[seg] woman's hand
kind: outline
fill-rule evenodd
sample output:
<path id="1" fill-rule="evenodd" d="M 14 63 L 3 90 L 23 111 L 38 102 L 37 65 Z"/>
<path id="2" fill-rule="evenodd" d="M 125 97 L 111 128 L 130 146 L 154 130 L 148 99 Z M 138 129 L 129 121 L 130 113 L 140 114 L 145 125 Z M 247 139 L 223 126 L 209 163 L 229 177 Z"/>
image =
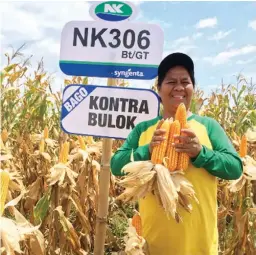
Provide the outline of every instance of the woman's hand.
<path id="1" fill-rule="evenodd" d="M 199 140 L 194 132 L 190 129 L 182 129 L 181 131 L 181 135 L 179 136 L 175 136 L 175 140 L 176 138 L 179 142 L 174 143 L 174 145 L 173 145 L 176 149 L 177 152 L 182 152 L 187 153 L 189 157 L 194 158 L 196 158 L 200 152 L 202 148 L 202 146 L 199 141 Z"/>
<path id="2" fill-rule="evenodd" d="M 159 129 L 160 125 L 161 126 L 164 121 L 164 119 L 161 119 L 161 120 L 157 126 L 155 131 L 154 132 L 152 139 L 149 145 L 149 151 L 151 156 L 153 148 L 154 147 L 158 145 L 163 141 L 165 140 L 165 135 L 166 131 L 163 129 Z"/>

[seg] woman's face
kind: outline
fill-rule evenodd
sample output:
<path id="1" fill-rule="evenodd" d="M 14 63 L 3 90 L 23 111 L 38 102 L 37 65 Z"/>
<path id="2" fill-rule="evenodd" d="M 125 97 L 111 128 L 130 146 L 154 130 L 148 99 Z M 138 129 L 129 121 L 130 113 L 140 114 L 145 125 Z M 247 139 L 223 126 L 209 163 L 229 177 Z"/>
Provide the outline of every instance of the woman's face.
<path id="1" fill-rule="evenodd" d="M 184 103 L 187 109 L 188 110 L 190 106 L 193 93 L 193 85 L 190 77 L 189 74 L 185 68 L 181 66 L 177 66 L 172 68 L 167 72 L 167 73 L 161 85 L 162 86 L 158 88 L 159 95 L 161 98 L 164 109 L 165 114 L 169 115 L 174 116 L 177 108 L 180 103 Z"/>

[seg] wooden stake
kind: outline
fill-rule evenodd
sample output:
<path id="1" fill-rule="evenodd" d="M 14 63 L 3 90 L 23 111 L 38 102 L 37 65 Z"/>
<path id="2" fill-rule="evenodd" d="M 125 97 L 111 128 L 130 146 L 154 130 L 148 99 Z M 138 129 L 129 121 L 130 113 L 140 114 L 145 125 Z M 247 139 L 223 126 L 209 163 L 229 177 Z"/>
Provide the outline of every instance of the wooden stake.
<path id="1" fill-rule="evenodd" d="M 109 202 L 108 200 L 109 196 L 110 176 L 110 162 L 112 154 L 112 144 L 113 140 L 110 138 L 103 138 L 101 168 L 99 180 L 99 190 L 98 209 L 96 221 L 96 231 L 94 243 L 94 255 L 104 255 L 104 250 L 106 234 L 107 219 L 108 213 Z M 116 79 L 108 79 L 108 86 L 116 86 Z"/>

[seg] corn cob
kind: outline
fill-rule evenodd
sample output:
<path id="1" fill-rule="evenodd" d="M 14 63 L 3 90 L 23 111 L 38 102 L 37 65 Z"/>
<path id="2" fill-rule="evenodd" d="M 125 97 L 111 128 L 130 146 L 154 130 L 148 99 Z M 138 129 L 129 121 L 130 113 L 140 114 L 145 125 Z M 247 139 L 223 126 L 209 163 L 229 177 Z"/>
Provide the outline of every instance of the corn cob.
<path id="1" fill-rule="evenodd" d="M 2 216 L 4 209 L 4 207 L 8 191 L 8 189 L 10 178 L 9 173 L 6 171 L 0 170 L 0 181 L 1 185 L 0 200 L 0 216 Z"/>
<path id="2" fill-rule="evenodd" d="M 187 114 L 185 105 L 182 102 L 178 107 L 175 116 L 175 120 L 178 120 L 180 123 L 181 129 L 188 128 L 189 128 L 188 124 L 187 123 Z M 189 162 L 189 156 L 185 153 L 179 153 L 178 160 L 177 169 L 180 170 L 186 170 L 188 166 Z"/>
<path id="3" fill-rule="evenodd" d="M 41 139 L 39 147 L 39 150 L 41 153 L 44 152 L 45 144 L 45 140 L 43 139 Z"/>
<path id="4" fill-rule="evenodd" d="M 139 214 L 137 213 L 133 216 L 132 221 L 132 226 L 134 226 L 134 228 L 135 228 L 138 235 L 141 236 L 142 236 L 142 227 L 141 218 Z"/>
<path id="5" fill-rule="evenodd" d="M 181 128 L 181 129 L 185 128 L 185 127 L 187 123 L 187 114 L 185 105 L 182 103 L 178 106 L 175 116 L 175 120 L 178 120 L 180 122 Z"/>
<path id="6" fill-rule="evenodd" d="M 86 146 L 84 140 L 82 136 L 78 136 L 78 140 L 79 140 L 80 147 L 82 150 L 86 150 Z"/>
<path id="7" fill-rule="evenodd" d="M 65 142 L 63 148 L 64 146 L 63 157 L 63 163 L 66 163 L 68 159 L 69 151 L 70 143 L 69 142 Z"/>
<path id="8" fill-rule="evenodd" d="M 247 140 L 246 135 L 243 135 L 241 139 L 240 147 L 239 152 L 240 157 L 245 157 L 247 154 Z"/>
<path id="9" fill-rule="evenodd" d="M 48 139 L 49 137 L 49 132 L 48 127 L 45 127 L 44 130 L 44 139 Z"/>
<path id="10" fill-rule="evenodd" d="M 162 124 L 160 128 L 166 130 L 166 132 L 164 136 L 165 140 L 164 140 L 158 145 L 153 148 L 152 153 L 151 160 L 153 164 L 162 164 L 163 160 L 165 156 L 166 151 L 168 142 L 168 137 L 170 126 L 170 122 L 167 118 Z"/>
<path id="11" fill-rule="evenodd" d="M 5 129 L 4 129 L 1 134 L 2 141 L 5 143 L 7 141 L 8 137 L 8 131 Z"/>
<path id="12" fill-rule="evenodd" d="M 62 146 L 60 151 L 59 158 L 59 162 L 64 163 L 64 165 L 67 161 L 68 160 L 69 148 L 70 145 L 69 142 L 65 142 Z"/>
<path id="13" fill-rule="evenodd" d="M 62 145 L 60 149 L 59 158 L 59 162 L 63 162 L 63 157 L 64 149 L 64 145 Z"/>
<path id="14" fill-rule="evenodd" d="M 167 168 L 170 170 L 168 171 L 173 171 L 176 169 L 178 161 L 178 154 L 179 154 L 172 145 L 175 141 L 174 135 L 180 135 L 180 124 L 178 120 L 175 120 L 175 121 L 171 123 L 170 128 L 168 140 L 168 146 L 166 155 L 168 159 L 168 161 Z"/>
<path id="15" fill-rule="evenodd" d="M 181 170 L 185 171 L 188 167 L 189 163 L 189 159 L 190 159 L 188 155 L 186 154 L 188 153 L 179 153 L 178 158 L 177 169 L 179 170 Z M 187 123 L 184 128 L 189 128 L 189 126 Z"/>

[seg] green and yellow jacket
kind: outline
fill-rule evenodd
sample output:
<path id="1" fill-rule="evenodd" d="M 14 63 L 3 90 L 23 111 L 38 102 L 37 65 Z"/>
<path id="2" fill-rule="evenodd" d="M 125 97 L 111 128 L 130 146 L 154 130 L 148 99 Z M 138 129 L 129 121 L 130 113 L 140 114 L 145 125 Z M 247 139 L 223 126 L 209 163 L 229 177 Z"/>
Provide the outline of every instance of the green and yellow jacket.
<path id="1" fill-rule="evenodd" d="M 242 173 L 242 163 L 240 158 L 221 126 L 214 119 L 193 114 L 187 119 L 190 127 L 196 134 L 203 148 L 197 157 L 191 159 L 185 177 L 193 184 L 199 203 L 192 201 L 193 210 L 190 214 L 182 208 L 179 211 L 184 223 L 178 223 L 173 219 L 168 219 L 163 209 L 159 206 L 157 201 L 153 194 L 149 194 L 144 198 L 139 201 L 139 209 L 142 220 L 142 228 L 143 236 L 148 244 L 150 255 L 217 255 L 218 253 L 217 202 L 217 177 L 228 180 L 238 179 Z M 160 116 L 149 121 L 145 121 L 136 125 L 129 135 L 124 143 L 114 155 L 111 160 L 111 170 L 114 175 L 119 176 L 124 175 L 120 172 L 123 166 L 130 162 L 130 156 L 133 149 L 134 161 L 142 161 L 150 159 L 149 148 L 149 144 L 158 123 L 162 116 Z"/>

